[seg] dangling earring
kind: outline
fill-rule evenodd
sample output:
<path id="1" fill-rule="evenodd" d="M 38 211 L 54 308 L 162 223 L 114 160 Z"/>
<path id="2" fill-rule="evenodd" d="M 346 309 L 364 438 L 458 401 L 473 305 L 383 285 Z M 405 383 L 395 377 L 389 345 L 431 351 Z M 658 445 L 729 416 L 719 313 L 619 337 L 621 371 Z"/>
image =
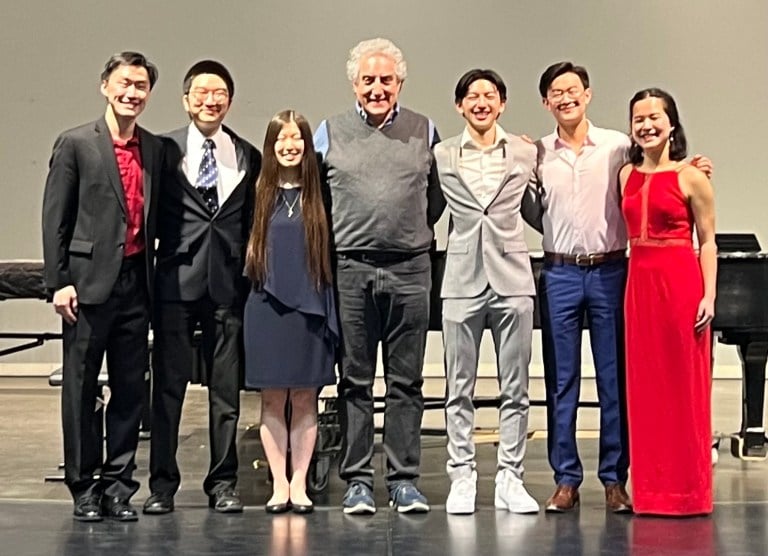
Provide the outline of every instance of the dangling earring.
<path id="1" fill-rule="evenodd" d="M 669 141 L 670 143 L 674 142 L 674 136 L 670 135 Z"/>

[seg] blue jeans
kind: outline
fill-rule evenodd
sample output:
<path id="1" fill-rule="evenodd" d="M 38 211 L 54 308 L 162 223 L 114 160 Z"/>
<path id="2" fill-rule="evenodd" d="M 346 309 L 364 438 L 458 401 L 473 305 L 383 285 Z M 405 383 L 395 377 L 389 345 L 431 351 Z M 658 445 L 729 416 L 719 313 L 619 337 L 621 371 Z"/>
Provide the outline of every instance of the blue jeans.
<path id="1" fill-rule="evenodd" d="M 603 483 L 626 482 L 629 461 L 628 454 L 625 389 L 625 365 L 623 323 L 623 297 L 626 278 L 626 261 L 614 261 L 591 267 L 545 263 L 541 274 L 539 288 L 548 421 L 548 453 L 556 484 L 578 487 L 583 479 L 583 470 L 576 445 L 576 419 L 580 390 L 582 329 L 586 317 L 589 329 L 591 349 L 595 365 L 597 390 L 600 409 L 600 439 L 598 477 Z"/>

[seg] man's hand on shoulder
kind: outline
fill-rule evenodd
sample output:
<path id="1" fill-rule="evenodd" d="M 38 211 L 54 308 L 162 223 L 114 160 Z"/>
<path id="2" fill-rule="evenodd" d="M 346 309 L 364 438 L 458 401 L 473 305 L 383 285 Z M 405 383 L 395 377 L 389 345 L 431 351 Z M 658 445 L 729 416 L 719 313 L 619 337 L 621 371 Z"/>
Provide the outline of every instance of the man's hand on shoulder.
<path id="1" fill-rule="evenodd" d="M 695 154 L 690 160 L 690 164 L 706 174 L 707 178 L 711 179 L 713 171 L 713 165 L 712 161 L 707 157 L 699 154 Z"/>
<path id="2" fill-rule="evenodd" d="M 53 296 L 53 303 L 55 311 L 58 314 L 69 324 L 74 324 L 77 320 L 78 306 L 77 293 L 73 285 L 69 285 L 56 291 Z"/>

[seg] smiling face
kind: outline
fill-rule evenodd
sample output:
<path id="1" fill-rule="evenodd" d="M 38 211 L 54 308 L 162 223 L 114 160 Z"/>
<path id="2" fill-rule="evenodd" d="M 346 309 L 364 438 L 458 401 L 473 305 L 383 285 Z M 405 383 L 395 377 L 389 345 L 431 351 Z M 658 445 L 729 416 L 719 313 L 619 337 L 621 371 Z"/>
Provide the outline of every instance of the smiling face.
<path id="1" fill-rule="evenodd" d="M 632 107 L 631 131 L 634 141 L 645 151 L 661 149 L 666 147 L 673 129 L 663 99 L 656 97 L 647 97 L 636 102 Z"/>
<path id="2" fill-rule="evenodd" d="M 194 77 L 190 85 L 189 92 L 182 97 L 183 105 L 198 129 L 205 135 L 209 136 L 216 132 L 221 125 L 230 107 L 230 96 L 226 81 L 216 74 L 204 73 Z"/>
<path id="3" fill-rule="evenodd" d="M 380 125 L 384 122 L 395 107 L 402 84 L 396 73 L 396 63 L 392 58 L 380 53 L 361 58 L 357 79 L 353 83 L 353 89 L 357 100 L 368 116 L 369 121 L 374 125 Z"/>
<path id="4" fill-rule="evenodd" d="M 493 128 L 498 118 L 504 110 L 505 102 L 501 100 L 501 96 L 496 85 L 485 79 L 478 79 L 470 84 L 466 94 L 457 107 L 457 111 L 467 120 L 467 124 L 479 134 L 483 134 Z"/>
<path id="5" fill-rule="evenodd" d="M 299 166 L 303 158 L 304 150 L 304 141 L 299 128 L 295 121 L 289 121 L 283 125 L 277 137 L 274 148 L 278 164 L 285 168 L 293 168 Z"/>
<path id="6" fill-rule="evenodd" d="M 591 99 L 591 88 L 585 88 L 580 77 L 575 73 L 569 72 L 561 75 L 554 79 L 547 90 L 547 96 L 543 100 L 545 108 L 552 113 L 559 125 L 566 126 L 576 125 L 585 119 L 586 109 Z"/>
<path id="7" fill-rule="evenodd" d="M 151 85 L 147 69 L 141 66 L 125 65 L 118 65 L 101 85 L 101 91 L 116 117 L 135 119 L 144 109 L 150 94 Z"/>

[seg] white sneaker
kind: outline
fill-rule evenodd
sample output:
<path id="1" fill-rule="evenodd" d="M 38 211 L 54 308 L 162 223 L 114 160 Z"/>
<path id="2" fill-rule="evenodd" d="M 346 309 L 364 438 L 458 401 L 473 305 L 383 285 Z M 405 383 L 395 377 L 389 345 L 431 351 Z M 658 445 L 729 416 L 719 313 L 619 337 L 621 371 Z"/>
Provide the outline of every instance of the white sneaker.
<path id="1" fill-rule="evenodd" d="M 505 469 L 499 472 L 496 477 L 495 498 L 494 506 L 498 509 L 507 510 L 513 513 L 523 514 L 538 513 L 539 509 L 539 505 L 535 499 L 528 493 L 522 481 L 515 476 L 511 471 Z"/>
<path id="2" fill-rule="evenodd" d="M 452 481 L 450 491 L 446 503 L 446 512 L 449 514 L 471 514 L 475 512 L 477 473 L 473 470 L 470 477 L 462 477 Z"/>

